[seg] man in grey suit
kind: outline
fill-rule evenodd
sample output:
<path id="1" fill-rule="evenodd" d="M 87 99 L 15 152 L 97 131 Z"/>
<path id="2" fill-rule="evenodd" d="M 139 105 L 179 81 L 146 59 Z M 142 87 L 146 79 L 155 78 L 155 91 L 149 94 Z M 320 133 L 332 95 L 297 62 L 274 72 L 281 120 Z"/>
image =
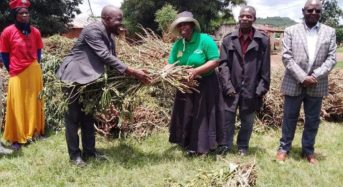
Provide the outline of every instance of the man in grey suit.
<path id="1" fill-rule="evenodd" d="M 111 37 L 111 33 L 117 35 L 122 25 L 123 13 L 119 8 L 109 5 L 103 8 L 101 15 L 102 20 L 91 24 L 85 27 L 82 31 L 70 54 L 66 56 L 57 73 L 57 75 L 62 81 L 79 85 L 86 84 L 99 78 L 104 72 L 104 66 L 107 65 L 111 67 L 120 73 L 135 77 L 144 83 L 149 83 L 150 77 L 142 70 L 137 70 L 129 67 L 117 58 L 115 52 L 115 44 Z M 101 157 L 95 149 L 95 134 L 94 123 L 95 121 L 92 114 L 86 114 L 82 110 L 82 104 L 79 103 L 79 95 L 76 94 L 76 98 L 72 98 L 67 111 L 65 114 L 66 138 L 70 158 L 73 163 L 79 166 L 85 166 L 84 158 L 85 159 L 92 157 L 99 158 Z M 82 144 L 83 150 L 82 155 L 79 146 L 78 128 L 81 127 Z M 73 95 L 71 89 L 67 89 L 65 93 Z"/>
<path id="2" fill-rule="evenodd" d="M 323 96 L 328 95 L 328 75 L 336 63 L 336 35 L 334 29 L 318 22 L 322 11 L 322 3 L 318 0 L 308 0 L 302 10 L 304 17 L 304 23 L 297 24 L 285 29 L 283 44 L 283 54 L 282 59 L 286 69 L 282 84 L 281 90 L 284 96 L 284 112 L 282 130 L 282 136 L 280 140 L 280 145 L 276 156 L 276 160 L 281 161 L 285 161 L 290 150 L 294 136 L 298 119 L 300 109 L 302 103 L 304 104 L 305 120 L 302 138 L 302 155 L 309 163 L 313 164 L 317 163 L 314 153 L 315 138 L 319 127 L 320 119 L 320 114 Z"/>

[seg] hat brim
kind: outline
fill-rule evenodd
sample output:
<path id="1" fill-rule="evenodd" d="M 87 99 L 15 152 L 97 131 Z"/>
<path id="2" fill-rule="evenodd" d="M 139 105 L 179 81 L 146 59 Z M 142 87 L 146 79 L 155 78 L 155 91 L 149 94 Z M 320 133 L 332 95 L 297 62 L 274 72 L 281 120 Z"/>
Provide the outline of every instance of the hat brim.
<path id="1" fill-rule="evenodd" d="M 181 35 L 180 34 L 179 29 L 177 27 L 178 24 L 188 22 L 193 22 L 194 24 L 194 29 L 199 32 L 201 31 L 199 23 L 196 19 L 189 17 L 180 17 L 173 21 L 173 22 L 170 27 L 170 32 L 177 36 Z"/>

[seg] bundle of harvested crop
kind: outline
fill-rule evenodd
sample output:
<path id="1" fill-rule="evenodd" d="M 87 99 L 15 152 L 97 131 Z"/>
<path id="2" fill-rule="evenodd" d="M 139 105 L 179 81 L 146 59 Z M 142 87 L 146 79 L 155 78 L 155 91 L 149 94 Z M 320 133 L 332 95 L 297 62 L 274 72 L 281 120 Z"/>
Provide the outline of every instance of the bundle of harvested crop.
<path id="1" fill-rule="evenodd" d="M 257 174 L 255 161 L 251 163 L 242 164 L 229 162 L 226 160 L 224 160 L 227 164 L 225 168 L 210 170 L 199 170 L 197 174 L 193 177 L 185 182 L 179 182 L 172 180 L 167 181 L 168 186 L 185 186 L 189 187 L 208 186 L 236 187 L 247 187 L 256 186 Z"/>

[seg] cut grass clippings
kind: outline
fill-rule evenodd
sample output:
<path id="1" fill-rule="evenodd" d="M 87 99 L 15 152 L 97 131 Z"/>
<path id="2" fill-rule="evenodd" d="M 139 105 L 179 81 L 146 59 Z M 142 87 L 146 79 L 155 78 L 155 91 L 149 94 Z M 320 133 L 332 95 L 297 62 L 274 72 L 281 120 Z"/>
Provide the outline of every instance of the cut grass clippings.
<path id="1" fill-rule="evenodd" d="M 193 186 L 188 182 L 195 181 L 197 176 L 209 176 L 222 170 L 228 170 L 229 163 L 244 164 L 256 162 L 256 186 L 335 186 L 341 184 L 343 176 L 343 164 L 340 160 L 343 156 L 343 124 L 327 123 L 321 124 L 316 141 L 316 150 L 319 160 L 319 165 L 310 165 L 300 157 L 300 146 L 302 130 L 298 127 L 290 157 L 283 165 L 274 160 L 280 136 L 280 130 L 272 130 L 262 134 L 253 133 L 250 145 L 250 154 L 243 158 L 238 156 L 236 146 L 226 157 L 212 156 L 188 157 L 180 147 L 168 143 L 168 135 L 166 131 L 154 134 L 144 140 L 138 140 L 133 138 L 123 139 L 107 139 L 97 135 L 97 146 L 110 160 L 101 162 L 93 160 L 84 168 L 79 168 L 69 163 L 65 139 L 63 131 L 59 133 L 51 135 L 45 140 L 34 143 L 25 147 L 14 155 L 0 157 L 0 186 L 119 186 Z"/>

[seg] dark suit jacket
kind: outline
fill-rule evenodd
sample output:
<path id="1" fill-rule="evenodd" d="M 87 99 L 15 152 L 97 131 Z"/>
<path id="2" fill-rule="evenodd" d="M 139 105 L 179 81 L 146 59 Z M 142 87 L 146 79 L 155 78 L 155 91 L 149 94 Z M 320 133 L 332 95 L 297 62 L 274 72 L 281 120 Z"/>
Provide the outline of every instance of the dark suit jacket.
<path id="1" fill-rule="evenodd" d="M 224 37 L 221 48 L 220 57 L 220 65 L 219 70 L 220 74 L 220 78 L 225 99 L 226 109 L 230 111 L 235 112 L 238 105 L 244 110 L 249 110 L 253 111 L 261 107 L 262 101 L 262 97 L 269 90 L 270 80 L 270 51 L 269 36 L 255 29 L 253 39 L 249 45 L 243 63 L 243 56 L 239 39 L 239 31 L 236 30 Z M 232 97 L 227 96 L 232 92 L 236 92 L 236 95 Z"/>
<path id="2" fill-rule="evenodd" d="M 95 22 L 85 27 L 82 31 L 77 41 L 71 51 L 71 53 L 66 56 L 63 62 L 57 72 L 57 75 L 63 82 L 85 84 L 93 81 L 99 78 L 104 72 L 104 66 L 108 65 L 112 67 L 120 73 L 124 73 L 128 67 L 123 63 L 115 56 L 114 49 L 114 43 L 110 36 L 107 32 L 102 22 Z"/>

